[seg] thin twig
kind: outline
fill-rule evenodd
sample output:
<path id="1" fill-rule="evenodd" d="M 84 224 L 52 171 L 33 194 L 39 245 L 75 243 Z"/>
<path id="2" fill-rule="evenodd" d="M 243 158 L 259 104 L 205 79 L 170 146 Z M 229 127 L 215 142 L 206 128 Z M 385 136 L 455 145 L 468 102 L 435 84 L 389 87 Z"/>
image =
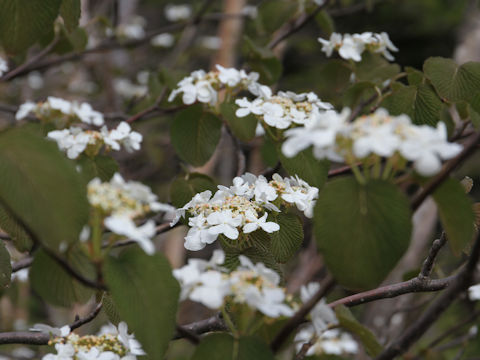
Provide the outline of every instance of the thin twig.
<path id="1" fill-rule="evenodd" d="M 27 257 L 13 263 L 12 266 L 12 272 L 16 272 L 23 269 L 30 267 L 33 262 L 33 257 Z"/>
<path id="2" fill-rule="evenodd" d="M 200 337 L 192 331 L 183 326 L 179 325 L 177 325 L 176 328 L 177 333 L 179 336 L 188 340 L 192 343 L 196 345 L 200 343 Z"/>
<path id="3" fill-rule="evenodd" d="M 335 283 L 334 279 L 330 275 L 326 275 L 328 276 L 321 282 L 320 289 L 306 302 L 303 305 L 286 323 L 273 340 L 270 345 L 271 349 L 275 354 L 281 347 L 285 341 L 296 328 L 303 322 L 304 322 L 306 317 L 315 306 L 318 302 L 322 298 L 332 289 Z"/>
<path id="4" fill-rule="evenodd" d="M 413 343 L 417 341 L 462 292 L 463 292 L 471 285 L 473 278 L 473 274 L 480 256 L 480 232 L 477 237 L 466 266 L 455 276 L 455 280 L 449 284 L 447 290 L 440 295 L 413 324 L 408 327 L 399 337 L 399 338 L 382 351 L 376 358 L 376 360 L 389 360 L 401 355 L 407 351 Z"/>
<path id="5" fill-rule="evenodd" d="M 431 247 L 429 251 L 429 253 L 423 264 L 420 272 L 418 276 L 419 277 L 421 278 L 430 276 L 434 263 L 436 257 L 441 248 L 445 245 L 447 239 L 446 235 L 443 231 L 439 239 L 434 240 Z"/>
<path id="6" fill-rule="evenodd" d="M 0 345 L 9 344 L 16 344 L 39 345 L 47 345 L 51 339 L 50 335 L 45 333 L 39 332 L 34 332 L 22 331 L 20 332 L 6 332 L 0 333 Z M 102 303 L 96 305 L 94 310 L 85 317 L 74 321 L 70 326 L 71 330 L 76 329 L 83 325 L 92 321 L 99 313 L 102 307 Z"/>
<path id="7" fill-rule="evenodd" d="M 317 14 L 328 6 L 331 0 L 325 0 L 322 4 L 316 7 L 310 14 L 302 13 L 298 18 L 294 19 L 287 23 L 283 25 L 280 29 L 275 32 L 277 35 L 269 42 L 268 47 L 269 49 L 273 49 L 284 40 L 295 33 L 301 29 L 309 22 L 314 19 Z"/>
<path id="8" fill-rule="evenodd" d="M 191 333 L 198 335 L 210 332 L 219 331 L 224 331 L 228 330 L 228 328 L 223 320 L 221 312 L 217 314 L 206 319 L 191 323 L 190 324 L 182 325 L 182 328 L 187 330 Z M 182 334 L 177 331 L 177 333 L 173 339 L 179 339 L 184 337 L 184 334 Z"/>

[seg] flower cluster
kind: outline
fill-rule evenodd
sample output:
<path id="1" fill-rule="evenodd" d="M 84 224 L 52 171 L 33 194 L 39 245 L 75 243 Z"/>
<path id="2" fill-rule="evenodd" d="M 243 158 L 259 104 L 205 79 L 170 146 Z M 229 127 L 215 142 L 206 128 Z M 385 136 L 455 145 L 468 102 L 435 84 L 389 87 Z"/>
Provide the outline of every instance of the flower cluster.
<path id="1" fill-rule="evenodd" d="M 273 178 L 270 182 L 263 176 L 258 177 L 249 173 L 233 179 L 233 185 L 229 187 L 218 186 L 219 190 L 212 196 L 211 190 L 197 194 L 183 207 L 177 210 L 177 215 L 172 225 L 188 213 L 189 217 L 188 222 L 190 229 L 185 239 L 185 248 L 196 251 L 215 241 L 220 233 L 232 240 L 238 239 L 240 235 L 239 228 L 245 234 L 261 229 L 266 232 L 270 233 L 280 230 L 279 225 L 272 221 L 266 221 L 270 211 L 280 211 L 279 206 L 293 204 L 308 217 L 312 217 L 314 205 L 318 195 L 318 189 L 310 186 L 304 181 L 298 178 L 283 178 L 277 174 L 273 174 Z"/>
<path id="2" fill-rule="evenodd" d="M 47 354 L 41 360 L 136 360 L 138 355 L 146 355 L 140 344 L 136 339 L 133 334 L 128 334 L 128 329 L 126 323 L 120 322 L 117 328 L 112 325 L 111 327 L 113 331 L 109 333 L 95 336 L 91 335 L 81 336 L 70 332 L 68 325 L 60 330 L 48 326 L 39 324 L 32 330 L 38 330 L 57 336 L 48 344 L 55 345 L 56 354 Z"/>
<path id="3" fill-rule="evenodd" d="M 69 159 L 76 159 L 80 154 L 84 152 L 88 155 L 96 155 L 104 144 L 107 150 L 120 150 L 122 145 L 129 153 L 140 149 L 140 145 L 143 139 L 141 134 L 131 129 L 130 125 L 126 122 L 121 122 L 115 129 L 109 130 L 104 125 L 99 131 L 93 130 L 85 130 L 79 127 L 73 126 L 67 129 L 57 130 L 52 131 L 47 134 L 48 138 L 57 142 L 59 149 L 66 152 Z"/>
<path id="4" fill-rule="evenodd" d="M 239 70 L 232 68 L 225 68 L 220 65 L 216 65 L 217 70 L 206 73 L 204 70 L 198 70 L 193 72 L 178 83 L 177 88 L 173 90 L 168 99 L 169 101 L 173 101 L 178 94 L 182 93 L 182 100 L 184 104 L 191 105 L 197 101 L 203 103 L 209 104 L 213 106 L 217 103 L 218 97 L 218 90 L 225 87 L 233 91 L 247 89 L 253 93 L 258 93 L 257 89 L 261 86 L 257 82 L 259 74 L 255 72 L 247 73 L 243 70 Z"/>
<path id="5" fill-rule="evenodd" d="M 251 102 L 247 98 L 237 99 L 236 103 L 239 107 L 236 112 L 236 117 L 244 117 L 250 114 L 257 115 L 269 126 L 281 129 L 286 129 L 295 124 L 299 125 L 303 125 L 309 122 L 319 114 L 334 107 L 331 104 L 321 101 L 314 92 L 297 94 L 289 91 L 285 92 L 280 91 L 277 95 L 272 96 L 270 88 L 263 86 L 259 97 Z"/>
<path id="6" fill-rule="evenodd" d="M 348 109 L 344 109 L 341 113 L 330 111 L 320 114 L 312 121 L 307 123 L 303 126 L 287 130 L 285 134 L 287 138 L 282 147 L 283 154 L 288 157 L 293 157 L 299 152 L 311 146 L 316 157 L 320 159 L 326 158 L 335 161 L 353 164 L 371 157 L 382 157 L 391 159 L 390 166 L 405 166 L 405 161 L 412 161 L 415 169 L 421 176 L 433 176 L 441 169 L 441 160 L 447 160 L 456 156 L 462 149 L 461 145 L 448 142 L 445 123 L 439 122 L 436 128 L 425 125 L 413 125 L 408 115 L 392 116 L 384 109 L 378 109 L 372 114 L 360 117 L 350 123 L 348 119 L 350 113 Z"/>
<path id="7" fill-rule="evenodd" d="M 137 227 L 133 219 L 145 216 L 150 212 L 164 211 L 168 214 L 173 212 L 174 208 L 167 204 L 162 204 L 157 201 L 157 196 L 153 194 L 150 188 L 138 182 L 132 181 L 126 182 L 117 172 L 109 182 L 102 183 L 100 179 L 96 178 L 90 181 L 87 190 L 88 199 L 91 205 L 99 211 L 104 220 L 104 226 L 116 234 L 127 237 L 137 242 L 147 254 L 153 254 L 154 248 L 151 238 L 156 234 L 155 221 L 149 220 L 142 225 Z"/>
<path id="8" fill-rule="evenodd" d="M 181 300 L 189 299 L 202 304 L 212 309 L 218 309 L 222 307 L 227 299 L 237 304 L 245 304 L 269 317 L 274 318 L 293 315 L 294 311 L 291 300 L 286 294 L 284 289 L 279 287 L 280 277 L 276 272 L 266 267 L 261 263 L 254 264 L 245 256 L 239 256 L 240 266 L 234 271 L 229 273 L 220 266 L 224 261 L 224 253 L 220 250 L 216 250 L 211 260 L 207 261 L 199 259 L 190 259 L 187 265 L 179 269 L 173 270 L 173 274 L 182 287 Z"/>
<path id="9" fill-rule="evenodd" d="M 20 106 L 15 116 L 17 120 L 21 120 L 27 117 L 30 113 L 34 113 L 39 119 L 48 122 L 53 122 L 59 127 L 63 127 L 74 122 L 81 122 L 89 125 L 100 126 L 104 125 L 104 119 L 103 114 L 93 109 L 89 103 L 80 103 L 75 101 L 71 102 L 63 99 L 49 96 L 45 102 L 36 103 L 30 102 L 26 102 Z"/>
<path id="10" fill-rule="evenodd" d="M 345 34 L 343 35 L 335 32 L 331 34 L 329 41 L 319 37 L 318 41 L 322 44 L 322 50 L 329 58 L 335 49 L 338 52 L 340 56 L 345 59 L 350 59 L 358 63 L 362 59 L 361 55 L 366 50 L 375 53 L 380 53 L 388 60 L 392 61 L 395 59 L 389 51 L 398 51 L 398 49 L 391 41 L 387 33 L 384 32 L 380 33 L 365 32 L 360 34 Z"/>

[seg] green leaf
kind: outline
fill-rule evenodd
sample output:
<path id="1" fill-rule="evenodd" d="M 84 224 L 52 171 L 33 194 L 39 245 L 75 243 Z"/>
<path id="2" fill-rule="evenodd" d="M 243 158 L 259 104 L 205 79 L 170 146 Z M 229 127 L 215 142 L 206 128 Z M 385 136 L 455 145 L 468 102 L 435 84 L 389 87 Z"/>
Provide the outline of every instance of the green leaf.
<path id="1" fill-rule="evenodd" d="M 324 188 L 317 202 L 315 210 L 315 232 L 320 251 L 323 253 L 327 266 L 341 285 L 353 289 L 363 289 L 376 286 L 383 280 L 405 252 L 409 244 L 412 224 L 410 206 L 408 200 L 398 188 L 389 182 L 378 180 L 369 181 L 366 185 L 360 185 L 353 177 L 346 177 L 329 182 Z"/>
<path id="2" fill-rule="evenodd" d="M 365 348 L 368 354 L 372 358 L 376 356 L 382 351 L 382 347 L 377 340 L 375 336 L 369 329 L 365 327 L 357 321 L 349 309 L 343 305 L 335 306 L 335 312 L 340 325 L 344 329 L 355 335 L 361 341 Z"/>
<path id="3" fill-rule="evenodd" d="M 120 253 L 118 258 L 111 256 L 106 259 L 104 270 L 105 281 L 121 318 L 127 322 L 130 330 L 134 332 L 150 359 L 162 359 L 175 330 L 176 316 L 179 293 L 179 284 L 174 278 L 168 261 L 161 254 L 147 255 L 139 248 L 130 248 Z"/>
<path id="4" fill-rule="evenodd" d="M 443 104 L 436 94 L 432 87 L 428 84 L 420 84 L 416 86 L 404 86 L 399 88 L 383 100 L 381 106 L 386 108 L 393 115 L 408 114 L 414 123 L 420 125 L 425 124 L 435 126 L 440 119 Z"/>
<path id="5" fill-rule="evenodd" d="M 31 284 L 36 293 L 38 293 L 42 299 L 51 304 L 65 307 L 69 307 L 75 303 L 84 303 L 93 295 L 93 291 L 81 284 L 68 273 L 49 255 L 43 250 L 39 250 L 35 254 L 33 263 L 29 273 Z M 78 249 L 76 249 L 63 256 L 68 262 L 73 269 L 87 278 L 91 279 L 95 279 L 95 271 L 85 254 Z"/>
<path id="6" fill-rule="evenodd" d="M 371 82 L 358 82 L 349 87 L 345 92 L 343 96 L 344 105 L 352 109 L 356 107 L 360 102 L 365 101 L 371 97 L 376 94 L 375 88 L 375 84 Z"/>
<path id="7" fill-rule="evenodd" d="M 235 112 L 238 107 L 234 104 L 225 102 L 220 105 L 220 110 L 222 115 L 226 121 L 233 134 L 242 141 L 247 142 L 251 140 L 255 137 L 255 132 L 257 124 L 257 118 L 253 114 L 249 114 L 248 116 L 240 118 L 235 115 Z"/>
<path id="8" fill-rule="evenodd" d="M 217 189 L 216 185 L 212 179 L 206 175 L 198 173 L 191 173 L 181 177 L 176 178 L 172 184 L 170 190 L 170 195 L 172 203 L 176 208 L 182 207 L 194 197 L 198 193 L 208 190 L 212 191 L 213 194 Z"/>
<path id="9" fill-rule="evenodd" d="M 115 159 L 109 156 L 103 155 L 98 155 L 92 158 L 83 154 L 77 160 L 78 165 L 80 165 L 82 173 L 87 181 L 89 181 L 94 178 L 98 177 L 104 182 L 109 181 L 112 177 L 119 169 L 118 164 Z"/>
<path id="10" fill-rule="evenodd" d="M 368 52 L 364 52 L 362 55 L 362 61 L 356 64 L 355 72 L 356 76 L 356 81 L 367 81 L 379 84 L 383 83 L 384 81 L 392 78 L 400 72 L 400 66 L 397 64 L 392 64 L 385 60 L 381 55 Z"/>
<path id="11" fill-rule="evenodd" d="M 418 85 L 423 83 L 425 78 L 424 79 L 424 74 L 420 71 L 412 67 L 407 66 L 406 68 L 405 66 L 405 71 L 407 74 L 407 78 L 409 86 L 410 85 Z"/>
<path id="12" fill-rule="evenodd" d="M 335 59 L 336 60 L 330 60 L 324 64 L 319 68 L 317 78 L 319 79 L 316 84 L 316 91 L 322 100 L 333 101 L 342 96 L 347 88 L 350 84 L 350 79 L 352 71 L 348 64 L 343 61 Z"/>
<path id="13" fill-rule="evenodd" d="M 9 53 L 15 54 L 24 51 L 52 29 L 53 24 L 59 13 L 61 0 L 0 0 L 0 40 L 5 50 Z"/>
<path id="14" fill-rule="evenodd" d="M 311 149 L 310 148 L 300 152 L 295 156 L 291 158 L 285 157 L 279 148 L 278 155 L 282 165 L 288 173 L 292 176 L 298 175 L 298 177 L 305 181 L 310 185 L 321 189 L 325 183 L 327 179 L 330 162 L 327 160 L 319 160 L 314 157 Z"/>
<path id="15" fill-rule="evenodd" d="M 88 42 L 88 35 L 84 28 L 77 27 L 77 28 L 70 32 L 67 31 L 65 27 L 61 27 L 60 34 L 58 42 L 52 50 L 52 52 L 59 54 L 64 54 L 75 51 L 81 51 L 85 49 Z"/>
<path id="16" fill-rule="evenodd" d="M 280 225 L 280 230 L 270 234 L 271 242 L 271 251 L 276 260 L 281 263 L 285 263 L 293 257 L 298 249 L 300 248 L 303 242 L 303 227 L 299 218 L 295 214 L 279 213 L 272 213 L 270 221 L 273 221 Z"/>
<path id="17" fill-rule="evenodd" d="M 42 135 L 33 132 L 34 127 L 16 128 L 0 133 L 0 171 L 3 175 L 0 179 L 0 202 L 13 217 L 43 244 L 56 252 L 61 244 L 71 244 L 77 242 L 82 228 L 87 223 L 89 207 L 86 195 L 86 187 L 82 177 L 76 170 L 73 162 L 69 161 L 58 149 L 55 143 L 45 140 Z"/>
<path id="18" fill-rule="evenodd" d="M 10 237 L 15 248 L 21 252 L 29 251 L 33 247 L 33 242 L 31 238 L 27 232 L 22 226 L 4 207 L 0 205 L 0 228 L 4 230 Z"/>
<path id="19" fill-rule="evenodd" d="M 3 242 L 0 241 L 0 291 L 2 290 L 10 284 L 11 278 L 12 268 L 10 259 L 10 255 L 5 246 Z"/>
<path id="20" fill-rule="evenodd" d="M 426 60 L 423 67 L 425 75 L 432 83 L 435 89 L 441 97 L 451 102 L 456 102 L 462 100 L 469 100 L 480 91 L 480 63 L 476 62 L 467 62 L 459 67 L 453 60 L 439 57 L 433 57 Z"/>
<path id="21" fill-rule="evenodd" d="M 441 184 L 433 193 L 433 197 L 438 207 L 440 218 L 451 248 L 455 254 L 459 255 L 468 243 L 472 240 L 474 232 L 474 225 L 475 217 L 473 209 L 473 203 L 466 193 L 462 185 L 454 179 L 450 178 Z"/>
<path id="22" fill-rule="evenodd" d="M 211 113 L 204 111 L 202 104 L 198 104 L 189 107 L 177 114 L 171 127 L 171 141 L 177 153 L 182 160 L 194 166 L 200 166 L 207 162 L 213 154 L 220 139 L 222 123 L 216 116 Z"/>
<path id="23" fill-rule="evenodd" d="M 104 293 L 102 297 L 102 309 L 105 313 L 107 315 L 108 319 L 112 324 L 117 325 L 118 325 L 118 323 L 122 321 L 115 304 L 112 298 L 108 293 Z"/>
<path id="24" fill-rule="evenodd" d="M 279 160 L 278 158 L 277 151 L 275 144 L 269 137 L 264 137 L 264 140 L 260 150 L 263 162 L 268 166 L 272 168 L 276 167 L 277 164 Z"/>
<path id="25" fill-rule="evenodd" d="M 78 26 L 81 13 L 81 0 L 62 0 L 60 8 L 60 14 L 64 21 L 65 26 L 70 32 L 76 29 Z"/>
<path id="26" fill-rule="evenodd" d="M 260 83 L 269 85 L 275 83 L 281 76 L 283 69 L 282 64 L 272 51 L 267 48 L 257 46 L 251 39 L 244 35 L 244 40 L 248 50 L 247 55 L 247 62 L 250 66 L 252 70 L 258 72 L 260 76 Z"/>
<path id="27" fill-rule="evenodd" d="M 239 340 L 235 340 L 231 335 L 224 333 L 219 333 L 206 336 L 197 347 L 194 354 L 190 360 L 250 360 L 254 359 L 265 360 L 273 360 L 274 356 L 268 346 L 257 338 L 252 336 L 239 338 Z"/>
<path id="28" fill-rule="evenodd" d="M 316 22 L 326 35 L 330 36 L 331 33 L 335 31 L 335 25 L 334 21 L 327 11 L 320 11 L 315 17 Z"/>

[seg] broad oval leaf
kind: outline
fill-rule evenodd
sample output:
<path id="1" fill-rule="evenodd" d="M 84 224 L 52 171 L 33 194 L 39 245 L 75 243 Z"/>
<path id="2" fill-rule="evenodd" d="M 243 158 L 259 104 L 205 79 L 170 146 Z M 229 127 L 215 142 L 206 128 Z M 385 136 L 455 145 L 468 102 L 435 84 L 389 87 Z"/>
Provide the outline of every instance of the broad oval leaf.
<path id="1" fill-rule="evenodd" d="M 82 228 L 87 223 L 89 206 L 86 195 L 86 187 L 82 177 L 76 170 L 73 162 L 69 161 L 57 148 L 55 144 L 46 140 L 40 135 L 33 132 L 31 128 L 17 128 L 0 133 L 0 172 L 4 175 L 0 176 L 0 202 L 12 216 L 38 240 L 54 251 L 58 251 L 60 244 L 71 244 L 77 242 Z"/>
<path id="2" fill-rule="evenodd" d="M 53 24 L 59 13 L 61 0 L 0 0 L 0 39 L 3 46 L 8 53 L 18 53 L 24 51 L 38 40 L 45 34 L 53 30 Z"/>
<path id="3" fill-rule="evenodd" d="M 441 184 L 434 192 L 433 197 L 438 207 L 439 215 L 448 240 L 451 248 L 454 253 L 459 255 L 465 247 L 472 239 L 475 231 L 474 227 L 475 217 L 472 201 L 465 192 L 464 187 L 456 180 L 450 178 Z"/>
<path id="4" fill-rule="evenodd" d="M 119 169 L 118 164 L 115 159 L 109 156 L 105 155 L 98 155 L 92 158 L 85 155 L 81 155 L 77 161 L 78 165 L 80 165 L 82 173 L 87 181 L 97 177 L 104 181 L 109 181 L 112 177 Z"/>
<path id="5" fill-rule="evenodd" d="M 10 237 L 15 248 L 21 252 L 29 251 L 33 247 L 33 242 L 29 234 L 17 220 L 0 204 L 0 228 L 6 232 Z"/>
<path id="6" fill-rule="evenodd" d="M 217 334 L 212 334 L 205 337 L 196 349 L 194 354 L 190 360 L 250 360 L 254 359 L 265 360 L 273 360 L 274 358 L 273 354 L 266 343 L 253 336 L 243 337 L 237 340 L 230 335 L 225 333 L 221 333 Z"/>
<path id="7" fill-rule="evenodd" d="M 199 173 L 192 173 L 182 176 L 175 179 L 170 188 L 170 197 L 173 205 L 178 208 L 182 207 L 194 197 L 198 193 L 208 190 L 215 192 L 217 188 L 213 180 L 209 176 Z"/>
<path id="8" fill-rule="evenodd" d="M 122 251 L 118 257 L 109 256 L 106 260 L 104 268 L 104 274 L 106 283 L 119 315 L 128 325 L 142 345 L 150 359 L 162 359 L 175 330 L 176 316 L 179 294 L 179 283 L 174 279 L 170 265 L 162 254 L 147 255 L 140 249 L 135 247 Z"/>
<path id="9" fill-rule="evenodd" d="M 356 81 L 364 81 L 382 84 L 384 81 L 392 78 L 400 72 L 400 66 L 397 64 L 391 64 L 386 60 L 379 54 L 375 54 L 368 52 L 362 53 L 362 58 L 361 62 L 355 63 L 355 69 Z"/>
<path id="10" fill-rule="evenodd" d="M 425 75 L 429 79 L 440 96 L 445 99 L 451 102 L 456 102 L 462 100 L 467 101 L 480 92 L 480 62 L 467 62 L 459 67 L 453 60 L 440 57 L 433 57 L 426 60 L 423 67 Z"/>
<path id="11" fill-rule="evenodd" d="M 60 8 L 60 14 L 68 31 L 73 31 L 78 25 L 81 13 L 81 0 L 62 0 Z"/>
<path id="12" fill-rule="evenodd" d="M 327 179 L 330 162 L 327 160 L 319 160 L 314 157 L 311 148 L 309 148 L 300 152 L 295 156 L 291 158 L 285 157 L 279 149 L 278 154 L 282 165 L 288 173 L 292 176 L 298 175 L 299 178 L 305 181 L 310 185 L 321 189 L 325 183 Z"/>
<path id="13" fill-rule="evenodd" d="M 68 307 L 76 303 L 84 303 L 93 295 L 93 291 L 81 284 L 68 273 L 49 255 L 43 249 L 36 252 L 29 274 L 31 284 L 36 293 L 44 300 L 53 305 Z M 78 249 L 77 249 L 64 256 L 73 269 L 87 278 L 91 279 L 95 279 L 95 271 L 92 265 L 84 254 Z"/>
<path id="14" fill-rule="evenodd" d="M 408 200 L 400 190 L 389 182 L 378 180 L 369 181 L 366 185 L 361 185 L 353 177 L 345 177 L 333 181 L 327 184 L 320 195 L 315 208 L 315 231 L 317 242 L 326 262 L 327 266 L 341 285 L 353 289 L 364 289 L 378 285 L 387 275 L 408 248 L 411 232 L 411 213 Z"/>
<path id="15" fill-rule="evenodd" d="M 177 153 L 182 160 L 194 166 L 200 166 L 207 162 L 213 154 L 220 139 L 222 123 L 216 116 L 211 113 L 204 111 L 202 104 L 196 104 L 178 113 L 173 122 L 171 129 L 171 141 Z"/>
<path id="16" fill-rule="evenodd" d="M 12 266 L 11 267 L 10 255 L 5 246 L 3 242 L 0 241 L 0 291 L 2 290 L 10 284 L 11 280 Z"/>
<path id="17" fill-rule="evenodd" d="M 281 263 L 285 263 L 293 257 L 298 249 L 300 248 L 303 242 L 303 227 L 299 218 L 295 214 L 279 213 L 273 213 L 269 221 L 273 221 L 280 225 L 280 230 L 269 234 L 271 239 L 271 251 L 276 260 Z"/>

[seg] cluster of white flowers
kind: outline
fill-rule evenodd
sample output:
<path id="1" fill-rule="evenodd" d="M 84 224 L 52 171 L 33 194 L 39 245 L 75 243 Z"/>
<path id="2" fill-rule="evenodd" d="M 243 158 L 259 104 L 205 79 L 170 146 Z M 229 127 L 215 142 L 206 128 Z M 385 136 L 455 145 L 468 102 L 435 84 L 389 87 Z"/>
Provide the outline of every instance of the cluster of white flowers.
<path id="1" fill-rule="evenodd" d="M 192 9 L 190 5 L 188 4 L 169 4 L 165 7 L 164 12 L 165 16 L 167 20 L 174 22 L 189 19 L 192 15 Z"/>
<path id="2" fill-rule="evenodd" d="M 257 115 L 269 126 L 281 129 L 285 129 L 295 124 L 302 125 L 311 122 L 320 114 L 334 107 L 331 104 L 321 101 L 314 92 L 297 94 L 289 91 L 285 92 L 280 91 L 277 95 L 272 96 L 270 88 L 262 86 L 258 97 L 251 102 L 247 98 L 237 99 L 236 103 L 239 107 L 236 112 L 236 117 L 244 117 L 250 114 Z"/>
<path id="3" fill-rule="evenodd" d="M 321 38 L 317 39 L 322 45 L 322 50 L 329 58 L 335 49 L 343 59 L 349 59 L 358 62 L 362 59 L 361 55 L 365 50 L 381 54 L 388 60 L 392 61 L 395 59 L 389 51 L 398 51 L 398 49 L 391 41 L 387 33 L 383 32 L 379 34 L 378 33 L 366 32 L 359 34 L 345 34 L 343 35 L 335 32 L 331 34 L 329 41 Z"/>
<path id="4" fill-rule="evenodd" d="M 145 38 L 145 31 L 146 21 L 143 17 L 139 16 L 134 16 L 129 22 L 123 23 L 118 26 L 115 30 L 115 35 L 120 38 L 128 40 L 137 40 Z M 109 31 L 109 36 L 111 33 Z"/>
<path id="5" fill-rule="evenodd" d="M 249 172 L 239 177 L 235 177 L 231 187 L 218 186 L 219 190 L 212 196 L 211 191 L 205 191 L 194 196 L 192 200 L 177 211 L 177 215 L 172 224 L 173 225 L 188 213 L 189 217 L 188 222 L 190 228 L 185 240 L 185 248 L 195 251 L 203 248 L 208 244 L 214 243 L 220 233 L 232 240 L 238 239 L 240 234 L 239 229 L 245 234 L 261 229 L 266 232 L 271 233 L 280 230 L 279 224 L 267 220 L 270 211 L 280 211 L 278 206 L 290 204 L 294 205 L 308 217 L 313 217 L 313 210 L 318 194 L 318 188 L 310 186 L 304 181 L 297 177 L 283 178 L 277 174 L 273 174 L 273 178 L 270 182 L 263 176 L 257 177 Z"/>
<path id="6" fill-rule="evenodd" d="M 258 84 L 259 74 L 255 72 L 247 73 L 243 70 L 238 70 L 234 68 L 225 68 L 220 65 L 216 65 L 217 70 L 208 72 L 201 70 L 194 71 L 188 76 L 183 79 L 177 84 L 177 88 L 173 90 L 168 99 L 169 101 L 173 101 L 177 95 L 182 93 L 182 100 L 184 104 L 191 105 L 197 101 L 203 103 L 209 104 L 213 106 L 217 103 L 218 97 L 218 90 L 223 87 L 235 90 L 240 90 L 247 89 L 256 95 L 258 94 L 258 89 L 261 85 Z"/>
<path id="7" fill-rule="evenodd" d="M 55 346 L 56 354 L 47 354 L 41 360 L 136 360 L 138 356 L 146 355 L 142 348 L 140 343 L 136 340 L 133 334 L 128 334 L 128 328 L 126 322 L 120 322 L 117 329 L 114 325 L 110 325 L 111 332 L 109 333 L 95 336 L 91 335 L 81 336 L 70 332 L 70 328 L 67 326 L 58 329 L 42 324 L 38 324 L 31 330 L 47 333 L 56 337 L 48 343 Z"/>
<path id="8" fill-rule="evenodd" d="M 30 113 L 34 113 L 39 119 L 49 121 L 54 121 L 63 125 L 78 121 L 89 125 L 100 126 L 104 125 L 104 119 L 103 114 L 93 109 L 90 104 L 84 102 L 80 103 L 75 101 L 71 102 L 60 98 L 49 96 L 45 102 L 36 103 L 30 102 L 26 102 L 20 106 L 15 116 L 17 120 L 21 120 L 27 117 Z"/>
<path id="9" fill-rule="evenodd" d="M 91 205 L 100 211 L 104 219 L 104 226 L 116 234 L 127 237 L 137 242 L 147 254 L 153 254 L 155 249 L 151 239 L 156 234 L 156 227 L 154 220 L 149 220 L 142 225 L 137 227 L 134 221 L 135 218 L 144 216 L 150 212 L 154 212 L 163 211 L 170 215 L 175 209 L 170 205 L 158 202 L 157 196 L 153 194 L 150 188 L 138 182 L 132 181 L 126 182 L 119 173 L 116 173 L 109 182 L 102 183 L 100 179 L 96 178 L 90 181 L 87 190 L 88 199 Z"/>
<path id="10" fill-rule="evenodd" d="M 269 317 L 274 318 L 282 316 L 292 316 L 294 312 L 292 300 L 286 295 L 284 288 L 279 287 L 280 277 L 276 272 L 266 267 L 261 263 L 254 264 L 245 256 L 239 256 L 240 266 L 230 274 L 220 266 L 224 261 L 224 253 L 220 250 L 216 250 L 210 261 L 198 259 L 190 259 L 187 265 L 179 269 L 172 270 L 174 275 L 181 285 L 181 300 L 189 299 L 202 304 L 212 309 L 220 309 L 227 299 L 237 304 L 245 304 Z"/>
<path id="11" fill-rule="evenodd" d="M 1 76 L 9 70 L 8 63 L 2 58 L 0 58 L 0 76 Z"/>
<path id="12" fill-rule="evenodd" d="M 67 129 L 57 130 L 52 131 L 47 134 L 48 138 L 57 142 L 59 149 L 66 152 L 69 159 L 76 159 L 81 153 L 85 152 L 90 155 L 96 155 L 102 146 L 105 145 L 107 150 L 114 150 L 119 151 L 122 145 L 129 153 L 140 149 L 140 145 L 143 139 L 141 134 L 131 129 L 130 125 L 126 122 L 121 122 L 115 129 L 109 130 L 104 125 L 99 131 L 93 130 L 85 130 L 79 127 L 73 126 Z"/>
<path id="13" fill-rule="evenodd" d="M 321 299 L 310 312 L 310 322 L 301 328 L 294 338 L 296 345 L 297 352 L 299 352 L 304 344 L 309 342 L 313 343 L 306 353 L 307 356 L 326 354 L 341 355 L 349 353 L 356 353 L 358 350 L 358 345 L 354 339 L 348 333 L 340 332 L 340 330 L 330 328 L 339 324 L 334 311 L 325 303 L 325 299 Z M 301 291 L 301 299 L 304 304 L 311 299 L 320 289 L 320 284 L 316 283 L 310 283 L 306 286 L 302 286 Z"/>
<path id="14" fill-rule="evenodd" d="M 447 160 L 456 156 L 462 149 L 461 145 L 448 142 L 446 127 L 443 122 L 439 122 L 436 128 L 425 125 L 413 125 L 408 115 L 392 116 L 384 109 L 378 109 L 372 114 L 360 117 L 350 123 L 348 119 L 350 112 L 347 108 L 340 113 L 333 111 L 328 111 L 318 115 L 312 122 L 308 122 L 304 126 L 290 129 L 285 132 L 287 139 L 282 146 L 282 151 L 285 156 L 291 157 L 312 145 L 314 154 L 319 159 L 327 158 L 333 161 L 354 163 L 371 155 L 388 158 L 398 155 L 408 161 L 412 161 L 415 169 L 420 175 L 427 176 L 435 175 L 442 167 L 441 160 Z"/>

